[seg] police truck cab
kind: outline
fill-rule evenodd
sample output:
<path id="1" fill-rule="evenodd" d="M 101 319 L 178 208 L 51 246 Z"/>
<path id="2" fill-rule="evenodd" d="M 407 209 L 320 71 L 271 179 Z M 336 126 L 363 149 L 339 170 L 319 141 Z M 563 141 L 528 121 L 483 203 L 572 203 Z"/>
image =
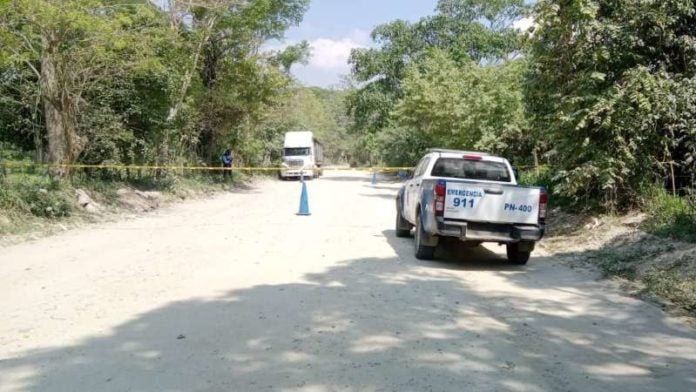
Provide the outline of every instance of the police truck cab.
<path id="1" fill-rule="evenodd" d="M 513 169 L 506 159 L 482 153 L 454 150 L 432 149 L 420 160 L 412 176 L 399 191 L 396 200 L 396 236 L 407 237 L 415 227 L 415 255 L 421 259 L 432 259 L 441 237 L 452 237 L 476 246 L 486 241 L 506 245 L 508 260 L 515 264 L 526 264 L 536 244 L 544 236 L 548 194 L 544 188 L 519 186 Z"/>

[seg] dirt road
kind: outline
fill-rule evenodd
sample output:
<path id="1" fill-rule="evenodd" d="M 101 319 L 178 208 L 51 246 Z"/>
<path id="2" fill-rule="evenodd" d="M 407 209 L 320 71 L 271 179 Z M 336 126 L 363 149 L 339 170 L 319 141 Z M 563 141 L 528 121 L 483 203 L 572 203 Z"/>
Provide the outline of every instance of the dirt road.
<path id="1" fill-rule="evenodd" d="M 245 190 L 206 200 L 173 206 L 147 217 L 73 231 L 38 241 L 0 249 L 0 391 L 531 391 L 696 391 L 696 331 L 669 318 L 656 307 L 623 295 L 608 284 L 566 267 L 554 259 L 537 255 L 526 268 L 512 267 L 499 255 L 503 248 L 476 249 L 459 258 L 443 251 L 439 263 L 414 260 L 411 239 L 396 239 L 393 232 L 395 184 L 370 185 L 368 175 L 334 173 L 308 184 L 312 217 L 296 217 L 300 188 L 297 182 L 266 181 Z"/>

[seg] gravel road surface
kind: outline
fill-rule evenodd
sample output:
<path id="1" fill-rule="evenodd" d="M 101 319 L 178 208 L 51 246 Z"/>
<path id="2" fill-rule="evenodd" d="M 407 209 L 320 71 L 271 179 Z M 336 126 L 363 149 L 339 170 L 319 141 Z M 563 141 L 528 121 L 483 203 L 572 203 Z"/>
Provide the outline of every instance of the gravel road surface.
<path id="1" fill-rule="evenodd" d="M 664 314 L 658 307 L 627 296 L 608 282 L 597 281 L 591 273 L 573 270 L 540 251 L 525 268 L 507 265 L 499 246 L 470 249 L 452 245 L 439 253 L 439 262 L 420 262 L 413 257 L 412 239 L 396 239 L 393 232 L 395 183 L 370 184 L 370 175 L 363 173 L 335 172 L 308 184 L 311 217 L 297 217 L 300 183 L 267 180 L 214 198 L 174 205 L 144 217 L 70 231 L 52 237 L 0 249 L 0 391 L 435 391 L 696 391 L 696 331 Z"/>

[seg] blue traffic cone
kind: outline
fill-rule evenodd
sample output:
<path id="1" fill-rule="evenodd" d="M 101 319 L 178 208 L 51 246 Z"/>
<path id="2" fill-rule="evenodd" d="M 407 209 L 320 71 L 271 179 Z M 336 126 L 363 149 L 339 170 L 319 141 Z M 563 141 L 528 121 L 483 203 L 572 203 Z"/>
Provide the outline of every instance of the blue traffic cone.
<path id="1" fill-rule="evenodd" d="M 311 215 L 309 208 L 308 195 L 306 183 L 302 180 L 302 190 L 301 194 L 299 211 L 296 215 L 303 216 L 307 216 Z"/>
<path id="2" fill-rule="evenodd" d="M 377 172 L 375 172 L 377 171 L 373 172 L 372 181 L 372 185 L 376 185 L 377 183 Z"/>

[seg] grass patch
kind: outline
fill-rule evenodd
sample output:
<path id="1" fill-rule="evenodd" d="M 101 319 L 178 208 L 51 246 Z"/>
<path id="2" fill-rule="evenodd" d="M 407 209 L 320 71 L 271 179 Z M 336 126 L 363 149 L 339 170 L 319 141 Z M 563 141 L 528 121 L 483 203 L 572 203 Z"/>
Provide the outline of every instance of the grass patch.
<path id="1" fill-rule="evenodd" d="M 51 180 L 45 176 L 41 176 L 29 174 L 14 174 L 3 177 L 0 192 L 0 208 L 5 210 L 31 214 L 37 217 L 52 218 L 70 217 L 74 210 L 73 194 L 74 190 L 69 183 Z"/>
<path id="2" fill-rule="evenodd" d="M 696 193 L 692 192 L 684 196 L 674 196 L 660 188 L 653 188 L 644 193 L 643 208 L 649 217 L 644 221 L 641 228 L 645 231 L 658 236 L 691 242 L 696 242 Z"/>
<path id="3" fill-rule="evenodd" d="M 605 277 L 617 276 L 631 280 L 634 280 L 640 277 L 639 271 L 644 264 L 646 260 L 653 260 L 664 254 L 674 251 L 675 247 L 671 244 L 667 243 L 655 244 L 639 243 L 634 245 L 623 247 L 606 246 L 594 253 L 590 257 L 600 269 Z"/>
<path id="4" fill-rule="evenodd" d="M 696 272 L 692 272 L 685 274 L 677 270 L 664 270 L 654 269 L 645 275 L 642 280 L 646 286 L 645 290 L 667 299 L 676 305 L 684 309 L 693 315 L 696 315 Z"/>

